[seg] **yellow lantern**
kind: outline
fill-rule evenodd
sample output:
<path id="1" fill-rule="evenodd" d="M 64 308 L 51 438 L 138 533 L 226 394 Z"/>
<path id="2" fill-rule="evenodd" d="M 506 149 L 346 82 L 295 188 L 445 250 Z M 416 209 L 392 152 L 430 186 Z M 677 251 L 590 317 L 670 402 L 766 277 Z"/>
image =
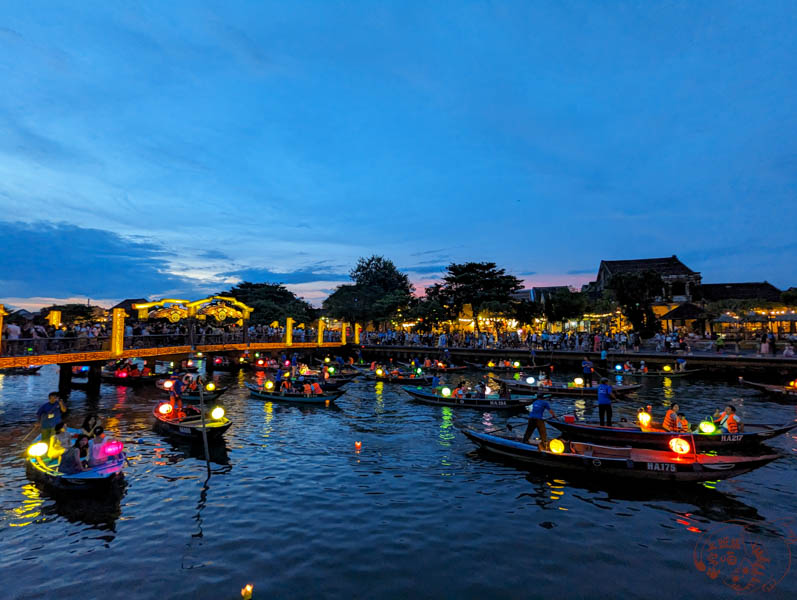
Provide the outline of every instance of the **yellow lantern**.
<path id="1" fill-rule="evenodd" d="M 685 454 L 691 451 L 691 446 L 686 440 L 682 438 L 677 437 L 670 439 L 669 446 L 672 451 L 680 455 Z"/>
<path id="2" fill-rule="evenodd" d="M 640 424 L 644 427 L 648 426 L 651 420 L 651 415 L 646 412 L 642 411 L 638 413 L 638 420 Z"/>
<path id="3" fill-rule="evenodd" d="M 549 448 L 552 453 L 559 454 L 563 453 L 565 448 L 564 443 L 559 439 L 554 439 L 550 441 Z"/>
<path id="4" fill-rule="evenodd" d="M 701 432 L 707 434 L 713 434 L 716 430 L 716 426 L 713 422 L 709 421 L 703 421 L 699 424 L 699 428 Z"/>
<path id="5" fill-rule="evenodd" d="M 672 369 L 673 368 L 669 365 L 665 365 L 663 368 L 663 371 L 668 372 L 670 372 Z"/>
<path id="6" fill-rule="evenodd" d="M 213 408 L 211 412 L 211 417 L 215 420 L 219 420 L 223 418 L 225 413 L 225 412 L 224 408 L 218 406 L 214 408 Z"/>
<path id="7" fill-rule="evenodd" d="M 578 377 L 574 379 L 574 383 L 579 386 L 583 385 L 584 383 L 584 382 L 583 378 L 579 377 Z"/>
<path id="8" fill-rule="evenodd" d="M 206 390 L 211 392 L 215 390 L 216 388 L 216 386 L 214 382 L 209 382 L 206 386 Z"/>
<path id="9" fill-rule="evenodd" d="M 442 396 L 447 397 L 449 397 L 451 394 L 451 389 L 447 387 L 444 387 L 441 391 Z"/>
<path id="10" fill-rule="evenodd" d="M 34 457 L 42 457 L 48 452 L 49 448 L 49 444 L 45 442 L 40 441 L 33 444 L 28 448 L 27 452 L 29 456 Z"/>

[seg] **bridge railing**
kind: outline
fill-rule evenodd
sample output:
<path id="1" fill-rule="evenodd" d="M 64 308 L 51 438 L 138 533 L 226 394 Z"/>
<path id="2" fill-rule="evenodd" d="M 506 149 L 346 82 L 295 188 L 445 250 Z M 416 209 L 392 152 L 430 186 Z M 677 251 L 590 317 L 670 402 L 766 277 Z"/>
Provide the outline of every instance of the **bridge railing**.
<path id="1" fill-rule="evenodd" d="M 35 355 L 105 351 L 110 349 L 110 336 L 101 337 L 81 337 L 6 339 L 2 340 L 2 356 L 13 357 Z"/>

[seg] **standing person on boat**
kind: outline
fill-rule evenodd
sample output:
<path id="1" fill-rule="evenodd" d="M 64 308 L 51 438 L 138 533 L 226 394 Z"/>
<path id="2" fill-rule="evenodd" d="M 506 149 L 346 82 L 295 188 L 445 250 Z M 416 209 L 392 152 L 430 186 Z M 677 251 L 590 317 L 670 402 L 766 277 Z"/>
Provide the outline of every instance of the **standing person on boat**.
<path id="1" fill-rule="evenodd" d="M 67 412 L 67 408 L 57 392 L 51 392 L 48 396 L 48 402 L 42 405 L 37 411 L 37 419 L 41 428 L 41 441 L 48 442 L 54 433 L 56 425 L 62 422 L 62 416 Z"/>
<path id="2" fill-rule="evenodd" d="M 169 400 L 172 407 L 172 413 L 174 417 L 177 417 L 180 411 L 182 411 L 182 399 L 181 395 L 185 387 L 185 383 L 182 377 L 175 377 L 173 380 L 173 384 L 169 392 Z"/>
<path id="3" fill-rule="evenodd" d="M 684 372 L 686 369 L 686 363 L 687 363 L 686 359 L 682 358 L 679 357 L 676 361 L 676 367 L 679 372 Z"/>
<path id="4" fill-rule="evenodd" d="M 674 403 L 666 413 L 664 419 L 662 423 L 662 427 L 665 431 L 676 432 L 677 430 L 677 417 L 679 410 L 679 405 Z"/>
<path id="5" fill-rule="evenodd" d="M 594 372 L 593 364 L 588 358 L 587 356 L 584 356 L 582 362 L 582 369 L 584 377 L 585 386 L 592 387 L 593 379 L 593 370 Z"/>
<path id="6" fill-rule="evenodd" d="M 523 444 L 528 444 L 529 440 L 535 429 L 539 432 L 541 441 L 539 447 L 541 449 L 547 449 L 547 431 L 544 419 L 544 413 L 547 409 L 553 419 L 557 418 L 548 401 L 543 398 L 537 398 L 533 403 L 529 414 L 528 423 L 523 439 Z"/>
<path id="7" fill-rule="evenodd" d="M 612 427 L 612 406 L 611 401 L 617 399 L 607 377 L 603 377 L 597 390 L 597 402 L 599 410 L 599 417 L 600 425 L 604 427 L 604 421 L 608 427 Z"/>

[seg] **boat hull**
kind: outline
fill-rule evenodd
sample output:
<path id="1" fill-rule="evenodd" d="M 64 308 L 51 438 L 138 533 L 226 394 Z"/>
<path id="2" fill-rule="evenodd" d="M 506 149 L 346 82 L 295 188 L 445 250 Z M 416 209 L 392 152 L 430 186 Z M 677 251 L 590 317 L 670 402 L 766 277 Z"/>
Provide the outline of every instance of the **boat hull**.
<path id="1" fill-rule="evenodd" d="M 533 399 L 528 396 L 520 397 L 516 396 L 510 399 L 490 398 L 464 398 L 442 397 L 427 391 L 407 386 L 402 389 L 407 393 L 415 400 L 429 405 L 442 406 L 446 406 L 458 408 L 467 408 L 490 411 L 501 410 L 521 410 L 532 403 Z"/>
<path id="2" fill-rule="evenodd" d="M 465 363 L 470 369 L 484 372 L 501 373 L 521 373 L 538 371 L 542 369 L 548 369 L 551 365 L 551 363 L 547 363 L 539 365 L 523 365 L 516 368 L 514 367 L 489 367 L 476 363 L 465 361 Z"/>
<path id="3" fill-rule="evenodd" d="M 509 388 L 512 392 L 517 394 L 562 396 L 573 397 L 593 397 L 597 398 L 597 386 L 589 387 L 575 387 L 543 386 L 535 386 L 528 384 L 506 379 L 502 380 Z M 641 384 L 634 385 L 612 386 L 613 392 L 617 395 L 623 395 L 633 393 L 642 388 Z"/>
<path id="4" fill-rule="evenodd" d="M 536 444 L 525 444 L 519 441 L 466 429 L 462 432 L 487 453 L 525 466 L 545 469 L 555 472 L 569 472 L 599 478 L 611 477 L 616 478 L 685 483 L 693 483 L 731 478 L 751 471 L 765 465 L 779 457 L 778 455 L 765 455 L 757 457 L 712 457 L 711 462 L 705 464 L 690 458 L 668 459 L 667 453 L 650 450 L 633 450 L 629 448 L 615 448 L 621 455 L 626 450 L 628 457 L 590 456 L 568 452 L 557 454 L 540 450 Z"/>
<path id="5" fill-rule="evenodd" d="M 774 398 L 791 403 L 797 403 L 797 388 L 760 383 L 746 380 L 740 377 L 739 379 L 739 383 L 744 386 L 756 390 Z"/>
<path id="6" fill-rule="evenodd" d="M 152 412 L 155 418 L 154 429 L 159 433 L 182 439 L 201 440 L 203 430 L 200 418 L 195 418 L 180 420 L 169 420 L 161 416 L 156 410 Z M 220 420 L 205 419 L 206 424 L 207 438 L 209 442 L 218 441 L 222 439 L 225 432 L 231 427 L 232 422 L 225 417 Z"/>
<path id="7" fill-rule="evenodd" d="M 641 448 L 668 450 L 670 439 L 681 437 L 693 443 L 696 451 L 737 451 L 756 447 L 765 441 L 786 433 L 797 427 L 797 423 L 777 426 L 747 424 L 746 429 L 757 429 L 736 434 L 724 433 L 705 434 L 701 433 L 680 433 L 652 431 L 643 431 L 637 428 L 602 427 L 598 425 L 582 423 L 569 423 L 549 418 L 546 422 L 552 427 L 560 431 L 565 439 L 611 445 L 625 445 Z"/>
<path id="8" fill-rule="evenodd" d="M 342 390 L 325 393 L 321 395 L 316 395 L 306 396 L 303 394 L 281 394 L 278 392 L 268 392 L 261 389 L 254 385 L 246 383 L 246 386 L 249 390 L 252 398 L 268 401 L 279 402 L 284 402 L 300 404 L 326 404 L 326 402 L 332 403 L 345 393 Z"/>
<path id="9" fill-rule="evenodd" d="M 124 480 L 123 468 L 125 464 L 126 456 L 124 453 L 100 466 L 90 468 L 80 473 L 69 475 L 61 474 L 38 459 L 30 458 L 26 459 L 26 473 L 29 479 L 51 491 L 63 492 L 72 494 L 79 493 L 91 494 L 98 493 L 106 493 L 113 487 L 121 484 Z"/>

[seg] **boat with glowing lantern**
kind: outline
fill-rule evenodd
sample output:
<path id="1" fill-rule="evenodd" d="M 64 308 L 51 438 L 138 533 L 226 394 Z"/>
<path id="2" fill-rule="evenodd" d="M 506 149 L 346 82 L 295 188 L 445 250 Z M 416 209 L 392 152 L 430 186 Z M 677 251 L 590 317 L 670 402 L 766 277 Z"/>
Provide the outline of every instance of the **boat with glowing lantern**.
<path id="1" fill-rule="evenodd" d="M 133 376 L 124 371 L 117 372 L 105 370 L 101 371 L 101 379 L 102 383 L 109 384 L 127 386 L 138 386 L 154 383 L 162 376 L 154 374 Z"/>
<path id="2" fill-rule="evenodd" d="M 270 401 L 285 402 L 305 404 L 323 404 L 335 402 L 338 398 L 344 394 L 343 390 L 332 391 L 319 394 L 306 395 L 301 392 L 283 392 L 265 389 L 262 387 L 248 382 L 244 384 L 249 390 L 252 398 Z"/>
<path id="3" fill-rule="evenodd" d="M 405 386 L 401 388 L 414 399 L 425 404 L 433 405 L 486 410 L 522 410 L 533 402 L 535 398 L 527 395 L 513 396 L 509 399 L 501 398 L 496 394 L 489 394 L 484 398 L 475 397 L 469 394 L 461 398 L 454 397 L 448 387 L 438 391 L 428 391 L 420 387 Z"/>
<path id="4" fill-rule="evenodd" d="M 450 373 L 463 372 L 469 370 L 468 365 L 456 366 L 449 366 L 444 363 L 440 363 L 427 367 L 420 365 L 415 367 L 408 363 L 399 362 L 399 365 L 410 370 L 415 371 L 419 368 L 422 372 L 443 373 Z"/>
<path id="5" fill-rule="evenodd" d="M 114 485 L 123 481 L 123 470 L 126 459 L 123 442 L 115 440 L 111 440 L 105 443 L 103 449 L 107 458 L 106 462 L 99 465 L 87 467 L 84 471 L 72 474 L 66 474 L 59 471 L 60 457 L 51 460 L 47 455 L 49 447 L 48 442 L 42 442 L 38 436 L 36 440 L 28 449 L 26 463 L 26 473 L 30 479 L 53 491 L 62 492 L 76 492 L 89 493 L 107 491 Z"/>
<path id="6" fill-rule="evenodd" d="M 735 477 L 763 466 L 779 458 L 779 454 L 768 454 L 757 456 L 728 456 L 697 454 L 684 437 L 673 438 L 669 451 L 610 446 L 556 439 L 550 441 L 548 449 L 543 449 L 536 443 L 523 443 L 521 432 L 481 432 L 471 429 L 463 429 L 463 433 L 482 450 L 492 455 L 526 465 L 558 472 L 567 471 L 600 478 L 611 477 L 672 482 L 694 482 L 713 481 Z"/>
<path id="7" fill-rule="evenodd" d="M 525 380 L 505 379 L 499 380 L 507 385 L 511 392 L 518 394 L 543 394 L 556 396 L 580 397 L 584 396 L 597 397 L 598 386 L 584 386 L 582 381 L 577 381 L 571 384 L 563 384 L 541 385 L 534 377 L 530 377 Z M 625 385 L 616 385 L 612 385 L 613 392 L 617 395 L 625 395 L 635 392 L 641 388 L 641 384 Z"/>
<path id="8" fill-rule="evenodd" d="M 529 372 L 542 370 L 550 368 L 552 363 L 548 363 L 537 365 L 523 365 L 518 361 L 514 361 L 510 366 L 502 365 L 499 363 L 495 363 L 491 366 L 490 362 L 483 364 L 466 361 L 464 361 L 465 363 L 470 369 L 484 372 L 501 373 L 521 373 L 525 371 Z"/>
<path id="9" fill-rule="evenodd" d="M 666 366 L 662 369 L 658 370 L 650 370 L 646 372 L 638 371 L 627 371 L 615 368 L 614 370 L 604 371 L 597 368 L 598 372 L 608 377 L 621 376 L 625 377 L 646 378 L 679 378 L 692 376 L 705 371 L 703 368 L 691 369 L 681 371 L 673 369 L 670 367 Z"/>
<path id="10" fill-rule="evenodd" d="M 379 381 L 387 383 L 395 383 L 416 386 L 430 386 L 432 382 L 432 378 L 427 376 L 417 376 L 404 373 L 397 375 L 391 374 L 385 369 L 379 368 L 372 372 L 366 372 L 365 377 L 372 381 Z"/>
<path id="11" fill-rule="evenodd" d="M 791 402 L 797 401 L 797 380 L 792 381 L 787 385 L 775 385 L 753 382 L 739 377 L 739 383 L 744 386 L 751 388 L 764 393 L 772 397 Z"/>
<path id="12" fill-rule="evenodd" d="M 220 405 L 205 411 L 204 427 L 202 421 L 202 415 L 199 407 L 191 405 L 183 407 L 183 411 L 178 415 L 168 402 L 162 402 L 157 405 L 153 411 L 155 419 L 155 429 L 161 433 L 185 439 L 200 440 L 204 429 L 207 434 L 208 441 L 216 441 L 221 439 L 223 435 L 230 427 L 232 423 L 225 415 L 224 409 Z"/>
<path id="13" fill-rule="evenodd" d="M 558 419 L 546 419 L 547 423 L 561 432 L 562 436 L 570 440 L 612 445 L 626 445 L 638 448 L 667 449 L 671 440 L 680 437 L 689 440 L 696 451 L 734 451 L 755 448 L 765 441 L 784 434 L 796 428 L 797 422 L 782 425 L 754 424 L 745 423 L 743 432 L 731 433 L 724 431 L 709 420 L 701 422 L 693 432 L 668 432 L 650 425 L 645 426 L 640 423 L 609 427 L 591 423 L 570 422 Z"/>
<path id="14" fill-rule="evenodd" d="M 193 402 L 197 402 L 201 399 L 208 402 L 212 402 L 218 399 L 222 394 L 228 390 L 228 386 L 219 386 L 214 382 L 205 383 L 205 389 L 203 393 L 203 398 L 200 398 L 200 394 L 198 390 L 184 389 L 180 395 L 183 400 Z M 170 379 L 161 379 L 156 382 L 156 387 L 165 393 L 169 393 L 174 382 Z"/>

